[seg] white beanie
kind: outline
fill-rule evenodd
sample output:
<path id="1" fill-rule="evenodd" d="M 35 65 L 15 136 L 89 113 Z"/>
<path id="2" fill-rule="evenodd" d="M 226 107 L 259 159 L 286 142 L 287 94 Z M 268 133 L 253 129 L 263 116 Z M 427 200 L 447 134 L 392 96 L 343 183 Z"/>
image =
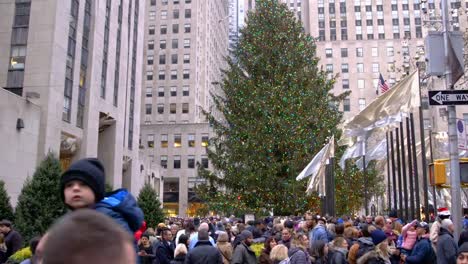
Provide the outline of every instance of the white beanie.
<path id="1" fill-rule="evenodd" d="M 443 221 L 442 219 L 441 226 L 441 227 L 448 230 L 450 225 L 454 225 L 453 224 L 452 220 L 448 219 L 444 219 Z"/>

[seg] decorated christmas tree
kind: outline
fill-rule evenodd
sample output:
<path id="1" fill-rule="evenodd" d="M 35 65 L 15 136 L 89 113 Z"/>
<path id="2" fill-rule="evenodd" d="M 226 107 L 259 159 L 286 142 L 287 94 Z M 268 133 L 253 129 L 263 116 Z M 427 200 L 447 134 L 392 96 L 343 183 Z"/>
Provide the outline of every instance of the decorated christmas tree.
<path id="1" fill-rule="evenodd" d="M 59 160 L 53 154 L 49 153 L 36 170 L 32 178 L 27 179 L 23 186 L 21 193 L 18 199 L 18 203 L 15 214 L 16 218 L 15 225 L 26 241 L 37 235 L 42 235 L 54 222 L 57 219 L 65 213 L 66 209 L 61 199 L 59 185 L 61 174 L 61 169 Z"/>
<path id="2" fill-rule="evenodd" d="M 164 216 L 158 196 L 156 192 L 150 184 L 146 183 L 140 191 L 138 198 L 138 204 L 143 211 L 145 220 L 148 227 L 152 227 L 154 228 L 160 223 L 164 221 Z"/>
<path id="3" fill-rule="evenodd" d="M 214 173 L 201 169 L 199 175 L 206 180 L 207 185 L 197 187 L 197 193 L 212 209 L 223 208 L 227 210 L 260 213 L 273 212 L 277 215 L 298 213 L 317 207 L 317 196 L 305 196 L 306 180 L 298 182 L 294 179 L 332 135 L 338 136 L 337 126 L 343 116 L 336 108 L 341 97 L 337 97 L 332 94 L 334 79 L 319 67 L 319 60 L 316 56 L 316 47 L 315 40 L 304 32 L 301 24 L 287 6 L 276 0 L 258 0 L 254 11 L 248 14 L 245 27 L 240 30 L 240 37 L 233 50 L 233 58 L 227 58 L 228 67 L 223 72 L 223 78 L 219 85 L 219 92 L 212 93 L 215 108 L 205 113 L 215 132 L 208 149 L 208 157 L 214 168 Z"/>
<path id="4" fill-rule="evenodd" d="M 15 220 L 14 219 L 13 209 L 10 203 L 10 198 L 7 193 L 5 188 L 5 184 L 1 179 L 0 181 L 0 218 L 3 219 L 7 219 L 11 221 Z"/>

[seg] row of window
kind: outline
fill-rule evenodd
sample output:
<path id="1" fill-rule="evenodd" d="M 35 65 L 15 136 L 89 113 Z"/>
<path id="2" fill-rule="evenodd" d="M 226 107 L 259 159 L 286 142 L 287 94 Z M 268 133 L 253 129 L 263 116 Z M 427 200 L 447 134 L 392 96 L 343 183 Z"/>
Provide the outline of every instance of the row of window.
<path id="1" fill-rule="evenodd" d="M 180 16 L 179 9 L 174 9 L 172 13 L 172 18 L 175 19 L 179 19 Z M 166 20 L 168 17 L 168 11 L 166 10 L 162 10 L 161 13 L 161 20 Z M 155 20 L 156 16 L 156 11 L 150 11 L 149 14 L 149 20 Z M 191 18 L 191 9 L 185 9 L 185 12 L 184 17 L 188 19 L 189 18 Z"/>
<path id="2" fill-rule="evenodd" d="M 358 57 L 364 57 L 364 49 L 365 48 L 359 47 L 355 49 L 355 56 Z M 334 57 L 333 50 L 332 48 L 326 48 L 325 50 L 325 54 L 326 58 L 332 58 Z M 379 57 L 379 48 L 377 47 L 372 47 L 371 49 L 371 53 L 372 57 Z M 386 50 L 386 56 L 389 57 L 393 57 L 394 55 L 394 47 L 387 47 Z M 342 58 L 347 58 L 349 54 L 348 49 L 349 48 L 342 48 L 341 47 L 340 52 Z M 409 52 L 409 48 L 407 47 L 403 47 L 403 53 L 407 53 Z"/>
<path id="3" fill-rule="evenodd" d="M 358 79 L 357 82 L 357 88 L 360 89 L 365 89 L 365 80 L 363 79 Z M 349 79 L 342 79 L 342 88 L 345 89 L 350 89 L 350 86 Z M 373 79 L 372 81 L 374 90 L 375 89 L 377 89 L 379 79 Z M 391 78 L 387 80 L 390 86 L 394 84 L 396 81 L 395 79 Z"/>
<path id="4" fill-rule="evenodd" d="M 176 86 L 172 86 L 171 88 L 170 86 L 170 91 L 169 93 L 171 97 L 176 97 L 178 93 L 177 91 L 177 87 Z M 165 87 L 158 87 L 157 92 L 157 96 L 160 97 L 164 97 L 165 95 Z M 146 97 L 153 97 L 153 88 L 151 87 L 146 87 Z M 183 86 L 182 89 L 182 96 L 189 96 L 189 86 Z"/>
<path id="5" fill-rule="evenodd" d="M 161 41 L 160 39 L 160 44 L 159 46 L 161 50 L 162 50 L 166 49 L 167 45 L 167 40 L 163 39 Z M 189 39 L 184 39 L 183 47 L 186 48 L 190 48 L 191 44 L 191 40 Z M 148 40 L 148 50 L 154 50 L 154 40 Z M 172 39 L 172 48 L 178 48 L 178 39 Z"/>
<path id="6" fill-rule="evenodd" d="M 177 104 L 175 103 L 170 103 L 169 106 L 169 113 L 172 114 L 176 114 L 177 112 Z M 146 115 L 151 115 L 153 111 L 153 105 L 151 104 L 145 104 L 145 111 Z M 165 106 L 163 103 L 158 103 L 157 106 L 157 113 L 160 114 L 164 114 L 164 110 Z M 181 110 L 183 114 L 185 114 L 189 113 L 189 103 L 182 103 L 182 108 Z"/>
<path id="7" fill-rule="evenodd" d="M 179 58 L 178 54 L 171 54 L 170 59 L 171 57 L 171 64 L 177 64 L 179 61 L 178 57 Z M 165 65 L 166 63 L 166 54 L 163 54 L 159 55 L 159 65 Z M 183 57 L 183 63 L 185 64 L 189 64 L 190 62 L 190 54 L 184 54 Z M 152 55 L 148 55 L 147 58 L 147 65 L 153 65 L 154 63 L 154 56 Z"/>
<path id="8" fill-rule="evenodd" d="M 372 63 L 372 72 L 375 73 L 379 73 L 380 71 L 380 64 L 378 63 Z M 364 71 L 364 63 L 357 63 L 356 66 L 356 72 L 359 73 L 363 73 Z M 348 63 L 345 63 L 341 64 L 341 72 L 344 73 L 348 73 L 349 71 L 349 65 Z M 326 72 L 329 73 L 333 73 L 333 64 L 326 64 Z M 392 72 L 395 70 L 394 63 L 388 63 L 388 67 L 387 71 Z"/>
<path id="9" fill-rule="evenodd" d="M 187 155 L 187 168 L 191 169 L 195 168 L 195 156 L 191 155 Z M 180 169 L 181 167 L 181 156 L 176 155 L 174 156 L 173 157 L 173 168 L 176 169 Z M 162 168 L 167 168 L 168 166 L 168 156 L 162 155 L 160 158 L 160 164 Z M 200 161 L 200 165 L 204 168 L 208 168 L 209 166 L 208 156 L 202 156 Z"/>
<path id="10" fill-rule="evenodd" d="M 170 73 L 170 80 L 177 80 L 178 78 L 178 71 L 176 70 L 171 70 Z M 166 71 L 164 70 L 160 70 L 158 74 L 158 80 L 166 80 Z M 185 80 L 190 79 L 190 70 L 188 69 L 184 69 L 182 75 L 183 79 Z M 153 76 L 153 71 L 147 71 L 146 76 L 147 81 L 151 81 L 154 79 Z"/>
<path id="11" fill-rule="evenodd" d="M 173 139 L 173 146 L 174 148 L 178 148 L 182 147 L 182 134 L 174 134 Z M 186 137 L 188 147 L 195 147 L 196 145 L 196 138 L 195 134 L 191 133 L 192 134 L 187 134 L 187 139 Z M 168 148 L 169 144 L 168 138 L 168 134 L 161 134 L 160 143 L 160 148 Z M 147 134 L 147 147 L 150 148 L 154 148 L 155 146 L 155 135 L 151 134 Z M 201 134 L 201 140 L 200 142 L 202 147 L 207 147 L 208 145 L 209 138 L 208 134 Z"/>
<path id="12" fill-rule="evenodd" d="M 344 112 L 348 112 L 352 110 L 351 109 L 350 99 L 347 98 L 343 100 L 343 110 Z M 362 111 L 366 106 L 366 99 L 364 98 L 360 98 L 358 99 L 359 111 Z"/>
<path id="13" fill-rule="evenodd" d="M 168 29 L 167 25 L 161 25 L 160 28 L 160 33 L 161 35 L 165 35 L 168 33 Z M 155 35 L 156 28 L 155 25 L 149 25 L 148 30 L 148 34 L 151 35 Z M 191 31 L 191 25 L 190 23 L 186 23 L 185 25 L 184 23 L 184 33 L 190 33 Z M 172 27 L 172 33 L 175 34 L 179 33 L 179 24 L 173 24 Z"/>
<path id="14" fill-rule="evenodd" d="M 169 1 L 170 0 L 161 0 L 161 3 L 164 7 L 164 5 L 168 5 Z M 150 0 L 150 5 L 152 6 L 156 6 L 157 1 L 155 0 Z M 172 0 L 171 2 L 175 5 L 180 3 L 181 0 Z M 193 1 L 189 0 L 185 0 L 183 1 L 187 4 L 189 4 Z"/>
<path id="15" fill-rule="evenodd" d="M 330 29 L 330 36 L 329 40 L 334 41 L 336 41 L 338 36 L 337 35 L 336 29 Z M 397 27 L 396 31 L 394 27 L 393 34 L 393 39 L 400 39 L 401 37 L 398 26 L 395 27 Z M 348 36 L 347 29 L 341 29 L 341 40 L 348 40 Z M 319 35 L 318 40 L 321 41 L 325 41 L 326 37 L 325 30 L 319 30 Z M 419 26 L 415 28 L 416 32 L 416 38 L 422 38 L 422 30 L 421 26 Z M 411 37 L 411 33 L 410 29 L 405 29 L 404 34 L 404 38 L 406 38 L 410 39 Z M 374 33 L 368 33 L 365 35 L 369 41 L 375 39 L 375 37 Z M 361 33 L 355 35 L 355 39 L 358 40 L 363 40 L 364 36 L 361 31 Z M 381 40 L 386 39 L 386 37 L 385 33 L 378 33 L 377 38 Z"/>

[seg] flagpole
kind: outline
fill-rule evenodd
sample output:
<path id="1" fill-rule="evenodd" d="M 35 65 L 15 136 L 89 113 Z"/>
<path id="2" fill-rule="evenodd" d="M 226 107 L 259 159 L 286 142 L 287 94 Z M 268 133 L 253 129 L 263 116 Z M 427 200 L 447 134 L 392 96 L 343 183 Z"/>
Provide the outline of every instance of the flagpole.
<path id="1" fill-rule="evenodd" d="M 386 141 L 387 159 L 387 178 L 388 200 L 388 211 L 390 212 L 392 207 L 391 200 L 391 184 L 390 186 L 391 181 L 390 160 L 390 150 L 389 133 L 387 130 L 386 135 Z"/>
<path id="2" fill-rule="evenodd" d="M 393 135 L 393 131 L 390 131 L 391 150 L 391 154 L 392 172 L 392 176 L 393 182 L 392 180 L 393 194 L 393 203 L 394 209 L 397 209 L 397 196 L 396 185 L 397 179 L 396 181 L 395 163 L 394 144 Z"/>
<path id="3" fill-rule="evenodd" d="M 365 215 L 367 216 L 369 215 L 368 204 L 368 192 L 367 179 L 366 152 L 367 135 L 364 135 L 364 139 L 362 142 L 363 146 L 362 150 L 363 170 L 364 190 L 365 206 Z"/>
<path id="4" fill-rule="evenodd" d="M 411 196 L 409 200 L 410 204 L 410 208 L 411 216 L 409 219 L 414 219 L 415 217 L 415 201 L 414 188 L 413 169 L 413 165 L 412 150 L 411 141 L 410 124 L 409 117 L 406 117 L 406 126 L 408 157 L 408 172 L 409 188 L 410 192 L 409 193 Z"/>
<path id="5" fill-rule="evenodd" d="M 403 123 L 401 120 L 400 125 L 400 133 L 401 149 L 402 165 L 403 183 L 404 209 L 405 215 L 405 219 L 409 220 L 408 201 L 408 191 L 407 184 L 406 163 L 405 147 L 404 138 L 404 134 Z"/>
<path id="6" fill-rule="evenodd" d="M 400 148 L 399 129 L 397 126 L 395 130 L 396 140 L 396 150 L 397 158 L 398 186 L 398 192 L 399 206 L 398 210 L 399 214 L 398 214 L 400 217 L 403 216 L 403 195 L 402 182 L 401 165 Z"/>
<path id="7" fill-rule="evenodd" d="M 416 219 L 420 220 L 420 204 L 419 183 L 419 177 L 417 161 L 416 148 L 416 142 L 414 126 L 414 120 L 413 113 L 410 113 L 410 119 L 412 144 L 412 148 L 413 152 L 412 151 L 413 158 L 413 162 L 415 185 L 415 193 L 416 201 L 415 199 L 416 204 L 415 208 L 416 212 Z"/>

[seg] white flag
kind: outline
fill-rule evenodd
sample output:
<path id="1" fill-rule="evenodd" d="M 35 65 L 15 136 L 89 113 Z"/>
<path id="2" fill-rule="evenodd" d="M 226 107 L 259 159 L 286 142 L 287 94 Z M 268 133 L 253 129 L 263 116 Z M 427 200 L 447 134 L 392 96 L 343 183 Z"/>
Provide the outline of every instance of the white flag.
<path id="1" fill-rule="evenodd" d="M 297 181 L 299 181 L 310 176 L 312 176 L 316 175 L 322 165 L 324 165 L 326 160 L 327 159 L 333 156 L 334 156 L 334 136 L 332 136 L 332 137 L 328 143 L 317 153 L 311 161 L 301 172 L 296 178 Z"/>

